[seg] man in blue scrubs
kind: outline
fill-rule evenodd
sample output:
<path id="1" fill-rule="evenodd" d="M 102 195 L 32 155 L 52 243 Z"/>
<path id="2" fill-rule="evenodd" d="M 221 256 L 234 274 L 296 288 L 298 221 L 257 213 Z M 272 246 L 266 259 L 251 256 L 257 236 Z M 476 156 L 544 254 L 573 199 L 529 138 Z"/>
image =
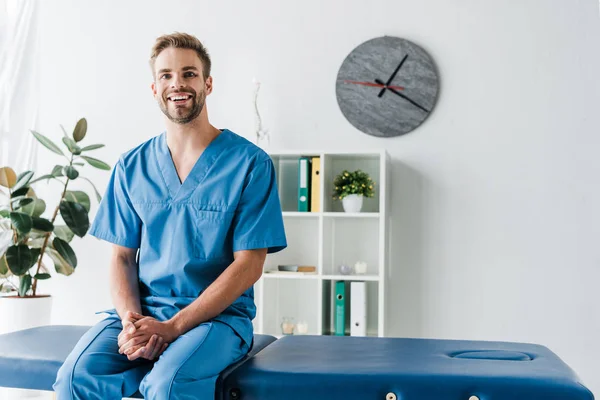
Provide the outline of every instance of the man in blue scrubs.
<path id="1" fill-rule="evenodd" d="M 107 189 L 89 233 L 113 244 L 110 265 L 111 296 L 115 307 L 107 317 L 84 335 L 59 371 L 54 388 L 60 400 L 85 399 L 119 399 L 141 394 L 147 399 L 214 399 L 216 379 L 221 371 L 244 356 L 252 345 L 255 311 L 253 285 L 261 276 L 266 255 L 287 247 L 273 164 L 269 156 L 250 142 L 227 129 L 217 129 L 209 123 L 205 99 L 213 90 L 210 58 L 202 44 L 194 36 L 178 33 L 157 38 L 150 61 L 154 77 L 152 91 L 165 117 L 166 131 L 123 154 L 116 163 Z"/>

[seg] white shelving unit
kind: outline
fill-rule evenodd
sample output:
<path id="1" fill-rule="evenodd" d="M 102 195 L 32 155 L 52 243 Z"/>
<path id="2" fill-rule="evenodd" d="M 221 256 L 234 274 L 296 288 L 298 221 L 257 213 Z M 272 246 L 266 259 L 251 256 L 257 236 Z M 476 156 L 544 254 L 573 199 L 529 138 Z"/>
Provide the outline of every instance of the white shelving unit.
<path id="1" fill-rule="evenodd" d="M 284 318 L 293 318 L 295 322 L 307 322 L 309 335 L 333 335 L 334 327 L 334 301 L 335 281 L 365 281 L 367 289 L 367 336 L 385 336 L 387 249 L 387 195 L 389 158 L 385 150 L 365 152 L 269 151 L 276 169 L 279 194 L 282 207 L 288 247 L 280 252 L 268 255 L 265 264 L 265 272 L 255 286 L 255 298 L 257 306 L 257 316 L 254 321 L 255 332 L 278 336 L 282 335 L 281 324 Z M 341 201 L 332 199 L 334 177 L 345 169 L 351 171 L 360 169 L 368 173 L 375 182 L 375 195 L 371 198 L 364 198 L 361 213 L 344 213 Z M 320 157 L 320 211 L 298 212 L 298 159 L 303 156 L 310 157 Z M 317 267 L 317 274 L 277 273 L 277 265 L 308 265 Z M 342 275 L 338 266 L 345 264 L 353 267 L 357 261 L 367 262 L 367 273 L 363 275 Z M 350 334 L 349 319 L 347 315 L 346 334 Z M 348 315 L 350 308 L 348 303 L 346 309 Z"/>

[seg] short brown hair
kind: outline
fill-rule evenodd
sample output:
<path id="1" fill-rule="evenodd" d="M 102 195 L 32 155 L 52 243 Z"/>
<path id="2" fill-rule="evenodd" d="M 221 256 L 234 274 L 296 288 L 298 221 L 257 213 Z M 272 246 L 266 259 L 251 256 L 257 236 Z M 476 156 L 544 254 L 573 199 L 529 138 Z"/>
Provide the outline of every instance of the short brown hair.
<path id="1" fill-rule="evenodd" d="M 208 52 L 201 42 L 194 36 L 186 33 L 174 32 L 176 33 L 164 35 L 156 39 L 156 41 L 152 49 L 150 60 L 150 67 L 151 65 L 153 76 L 154 74 L 154 66 L 156 57 L 164 50 L 171 47 L 185 49 L 190 49 L 195 51 L 203 64 L 203 78 L 206 79 L 210 76 L 211 68 L 211 61 Z"/>

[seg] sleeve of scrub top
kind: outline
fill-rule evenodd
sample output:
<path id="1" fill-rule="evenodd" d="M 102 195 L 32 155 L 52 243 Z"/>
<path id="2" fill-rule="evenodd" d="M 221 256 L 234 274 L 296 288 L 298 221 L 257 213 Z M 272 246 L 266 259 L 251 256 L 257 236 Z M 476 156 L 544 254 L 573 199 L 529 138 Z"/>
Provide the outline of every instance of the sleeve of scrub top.
<path id="1" fill-rule="evenodd" d="M 241 196 L 233 221 L 233 251 L 267 248 L 268 253 L 278 252 L 287 246 L 282 213 L 277 188 L 275 171 L 272 161 L 269 157 L 268 159 L 257 163 L 248 173 Z"/>
<path id="2" fill-rule="evenodd" d="M 88 233 L 91 235 L 115 244 L 130 248 L 139 248 L 141 236 L 141 221 L 132 204 L 129 197 L 126 185 L 125 174 L 125 170 L 121 158 L 114 168 L 105 194 L 101 201 L 93 223 Z"/>

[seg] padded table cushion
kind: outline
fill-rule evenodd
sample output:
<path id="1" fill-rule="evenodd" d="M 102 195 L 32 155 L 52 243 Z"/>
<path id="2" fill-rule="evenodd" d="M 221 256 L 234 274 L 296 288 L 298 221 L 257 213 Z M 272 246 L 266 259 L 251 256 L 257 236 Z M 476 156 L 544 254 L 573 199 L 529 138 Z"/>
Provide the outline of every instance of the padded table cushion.
<path id="1" fill-rule="evenodd" d="M 320 336 L 287 336 L 277 340 L 231 373 L 224 381 L 224 399 L 263 400 L 328 400 L 333 399 L 356 400 L 383 400 L 387 399 L 410 400 L 515 400 L 519 399 L 534 400 L 592 400 L 594 395 L 579 382 L 575 373 L 550 350 L 540 345 L 516 343 L 424 339 Z"/>
<path id="2" fill-rule="evenodd" d="M 0 335 L 0 387 L 6 387 L 41 390 L 51 390 L 58 371 L 60 367 L 79 339 L 90 327 L 86 326 L 44 326 Z"/>
<path id="3" fill-rule="evenodd" d="M 0 387 L 7 387 L 50 391 L 55 380 L 58 370 L 81 337 L 91 327 L 85 326 L 56 325 L 39 327 L 0 335 Z M 233 369 L 237 365 L 242 363 L 277 339 L 273 336 L 255 334 L 253 346 L 247 356 L 228 369 Z M 138 392 L 135 397 L 140 397 Z"/>

